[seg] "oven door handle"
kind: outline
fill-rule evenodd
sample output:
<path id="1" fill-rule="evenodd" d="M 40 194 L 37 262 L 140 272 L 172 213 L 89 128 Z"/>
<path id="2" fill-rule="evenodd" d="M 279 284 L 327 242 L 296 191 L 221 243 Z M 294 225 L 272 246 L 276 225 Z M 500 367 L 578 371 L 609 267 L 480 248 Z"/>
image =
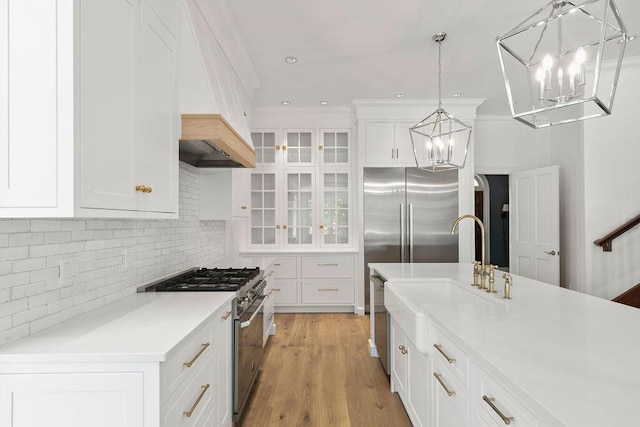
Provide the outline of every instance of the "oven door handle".
<path id="1" fill-rule="evenodd" d="M 250 318 L 250 319 L 244 322 L 240 322 L 240 327 L 241 329 L 249 326 L 265 303 L 268 298 L 268 295 L 264 295 L 264 296 L 260 304 L 256 309 Z"/>

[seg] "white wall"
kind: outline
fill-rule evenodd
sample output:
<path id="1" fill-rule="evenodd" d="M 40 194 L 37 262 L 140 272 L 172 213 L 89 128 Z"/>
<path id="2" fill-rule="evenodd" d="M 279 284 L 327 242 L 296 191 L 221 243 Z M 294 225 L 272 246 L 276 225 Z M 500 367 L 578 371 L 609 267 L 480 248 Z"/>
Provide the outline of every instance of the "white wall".
<path id="1" fill-rule="evenodd" d="M 610 299 L 616 296 L 640 282 L 640 229 L 632 230 L 613 241 L 613 252 L 603 252 L 601 248 L 594 245 L 593 241 L 601 237 L 620 225 L 627 219 L 640 214 L 640 139 L 637 128 L 640 117 L 640 57 L 632 61 L 625 61 L 625 65 L 621 73 L 612 115 L 585 122 L 584 136 L 585 178 L 585 239 L 584 256 L 586 268 L 584 286 L 581 290 L 588 293 Z"/>
<path id="2" fill-rule="evenodd" d="M 180 216 L 178 220 L 30 219 L 16 219 L 0 220 L 0 345 L 28 335 L 72 317 L 134 293 L 137 287 L 171 274 L 196 266 L 205 266 L 224 256 L 225 223 L 221 221 L 199 221 L 199 169 L 180 162 Z M 79 263 L 78 278 L 69 277 L 60 267 L 61 260 L 76 259 Z"/>

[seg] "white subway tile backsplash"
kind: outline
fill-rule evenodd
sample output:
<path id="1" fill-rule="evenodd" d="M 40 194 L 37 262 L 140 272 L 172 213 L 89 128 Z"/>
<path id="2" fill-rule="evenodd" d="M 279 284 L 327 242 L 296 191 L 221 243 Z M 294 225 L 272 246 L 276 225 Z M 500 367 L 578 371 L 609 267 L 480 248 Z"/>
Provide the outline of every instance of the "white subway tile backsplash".
<path id="1" fill-rule="evenodd" d="M 138 287 L 195 266 L 205 266 L 224 256 L 225 223 L 221 221 L 199 221 L 199 170 L 188 165 L 180 164 L 180 218 L 176 220 L 92 219 L 0 219 L 0 345 L 15 340 L 134 293 Z"/>

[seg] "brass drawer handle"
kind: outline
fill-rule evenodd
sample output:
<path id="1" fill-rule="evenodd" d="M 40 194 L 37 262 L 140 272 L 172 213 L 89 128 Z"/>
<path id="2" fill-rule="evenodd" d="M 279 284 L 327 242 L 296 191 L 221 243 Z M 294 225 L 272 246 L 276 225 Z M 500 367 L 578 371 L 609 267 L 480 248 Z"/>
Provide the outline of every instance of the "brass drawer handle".
<path id="1" fill-rule="evenodd" d="M 242 210 L 246 210 L 247 208 L 247 206 L 244 206 L 244 205 L 239 208 Z"/>
<path id="2" fill-rule="evenodd" d="M 146 188 L 144 185 L 138 185 L 135 187 L 135 191 L 142 192 L 144 192 Z"/>
<path id="3" fill-rule="evenodd" d="M 143 192 L 147 193 L 151 193 L 153 191 L 151 187 L 145 187 L 143 191 Z"/>
<path id="4" fill-rule="evenodd" d="M 225 315 L 220 318 L 223 320 L 227 320 L 232 313 L 232 311 L 228 311 Z"/>
<path id="5" fill-rule="evenodd" d="M 511 422 L 515 421 L 514 417 L 508 417 L 503 414 L 494 404 L 495 398 L 490 398 L 483 394 L 482 398 L 497 414 L 507 426 L 511 424 Z"/>
<path id="6" fill-rule="evenodd" d="M 337 288 L 319 288 L 316 290 L 321 291 L 331 291 L 336 292 L 340 290 Z"/>
<path id="7" fill-rule="evenodd" d="M 318 146 L 319 150 L 323 150 L 324 146 L 323 148 L 323 145 L 320 145 Z"/>
<path id="8" fill-rule="evenodd" d="M 440 344 L 434 343 L 434 345 L 433 346 L 444 356 L 448 363 L 452 364 L 456 362 L 456 358 L 452 358 L 445 353 Z"/>
<path id="9" fill-rule="evenodd" d="M 191 361 L 182 363 L 184 364 L 182 365 L 187 367 L 189 369 L 206 349 L 210 344 L 209 342 L 202 344 L 201 347 L 200 351 L 195 355 Z"/>
<path id="10" fill-rule="evenodd" d="M 337 266 L 340 264 L 336 263 L 318 263 L 317 266 L 322 267 L 333 266 Z"/>
<path id="11" fill-rule="evenodd" d="M 280 150 L 281 146 L 279 145 L 275 145 L 275 149 L 278 150 Z"/>
<path id="12" fill-rule="evenodd" d="M 276 266 L 280 266 L 282 264 L 278 263 L 275 263 L 272 265 Z"/>
<path id="13" fill-rule="evenodd" d="M 280 292 L 282 290 L 279 288 L 273 288 L 272 291 L 276 292 Z"/>
<path id="14" fill-rule="evenodd" d="M 408 352 L 408 351 L 406 347 L 407 346 L 401 345 L 400 344 L 399 349 L 402 355 L 409 353 Z"/>
<path id="15" fill-rule="evenodd" d="M 191 417 L 191 416 L 201 400 L 204 395 L 210 386 L 210 384 L 207 384 L 202 386 L 202 390 L 199 396 L 189 411 L 184 411 L 183 414 L 187 417 Z"/>
<path id="16" fill-rule="evenodd" d="M 435 372 L 433 372 L 433 375 L 441 385 L 449 397 L 453 396 L 455 395 L 455 391 L 449 389 L 444 383 L 442 379 L 442 375 Z"/>

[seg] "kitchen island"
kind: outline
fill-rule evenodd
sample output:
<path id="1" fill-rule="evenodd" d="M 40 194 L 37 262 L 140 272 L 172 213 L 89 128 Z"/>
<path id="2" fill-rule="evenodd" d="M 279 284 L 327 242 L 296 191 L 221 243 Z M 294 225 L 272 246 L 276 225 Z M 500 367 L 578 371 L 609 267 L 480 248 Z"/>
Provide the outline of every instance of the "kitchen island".
<path id="1" fill-rule="evenodd" d="M 522 277 L 513 274 L 512 300 L 502 299 L 504 279 L 496 273 L 496 295 L 471 287 L 473 266 L 464 264 L 370 264 L 372 271 L 386 279 L 384 290 L 385 305 L 391 317 L 391 388 L 400 393 L 414 424 L 436 426 L 475 426 L 512 425 L 597 427 L 640 425 L 640 371 L 636 368 L 640 357 L 640 310 Z M 420 409 L 414 402 L 427 399 L 428 407 Z"/>

